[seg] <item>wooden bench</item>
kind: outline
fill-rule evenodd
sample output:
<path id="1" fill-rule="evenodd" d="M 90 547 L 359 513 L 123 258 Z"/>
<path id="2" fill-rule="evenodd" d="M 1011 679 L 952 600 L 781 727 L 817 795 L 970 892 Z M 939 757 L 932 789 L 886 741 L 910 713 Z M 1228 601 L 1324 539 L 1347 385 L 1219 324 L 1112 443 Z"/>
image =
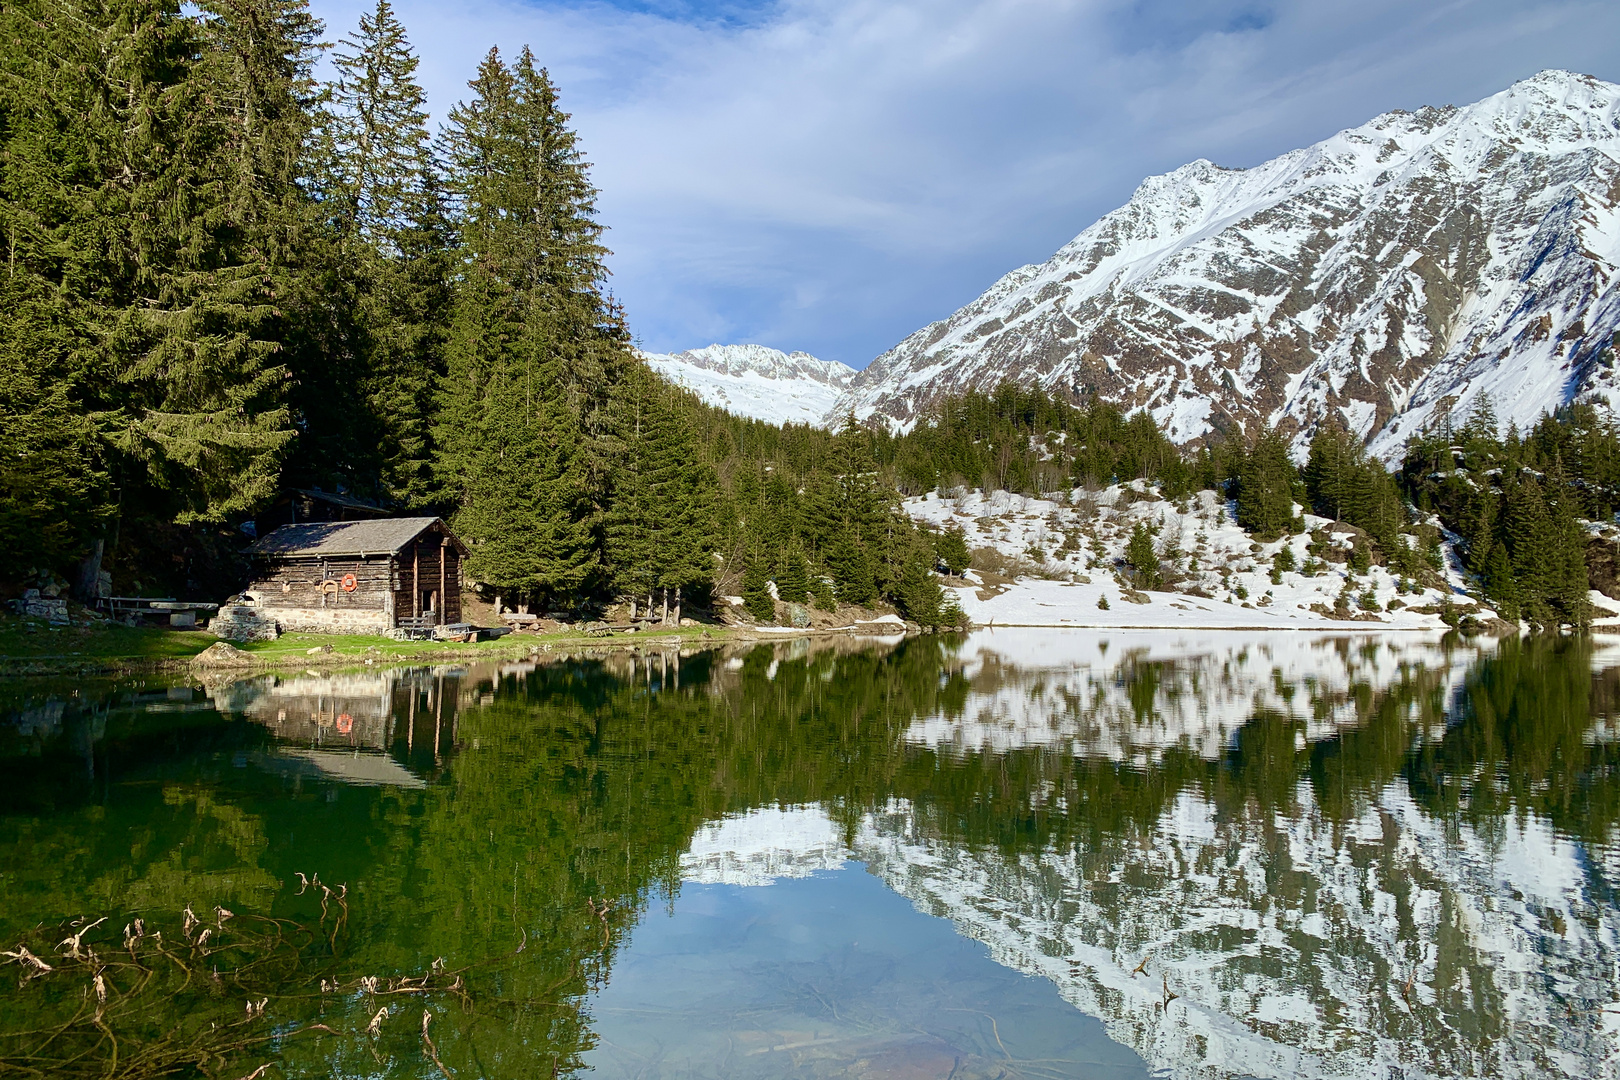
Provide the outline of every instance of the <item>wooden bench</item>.
<path id="1" fill-rule="evenodd" d="M 415 616 L 397 616 L 395 620 L 396 629 L 404 631 L 405 640 L 429 640 L 433 637 L 437 622 L 436 612 L 428 612 Z"/>

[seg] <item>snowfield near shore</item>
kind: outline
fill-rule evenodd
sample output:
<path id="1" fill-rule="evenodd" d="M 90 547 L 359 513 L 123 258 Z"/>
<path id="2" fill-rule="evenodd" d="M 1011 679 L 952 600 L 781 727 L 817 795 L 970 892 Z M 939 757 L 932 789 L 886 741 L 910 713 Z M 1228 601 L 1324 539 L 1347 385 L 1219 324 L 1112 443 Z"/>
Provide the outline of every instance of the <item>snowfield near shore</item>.
<path id="1" fill-rule="evenodd" d="M 1448 602 L 1485 620 L 1495 616 L 1463 592 L 1463 577 L 1449 546 L 1442 547 L 1444 588 L 1411 586 L 1403 593 L 1388 568 L 1377 566 L 1357 575 L 1344 562 L 1310 556 L 1311 530 L 1323 530 L 1340 558 L 1352 548 L 1353 532 L 1327 519 L 1305 514 L 1307 533 L 1259 545 L 1235 523 L 1232 507 L 1207 490 L 1178 501 L 1162 499 L 1140 481 L 1093 491 L 1080 488 L 1054 498 L 1037 498 L 1000 491 L 926 495 L 905 500 L 904 509 L 913 519 L 941 528 L 962 527 L 969 549 L 987 548 L 1024 564 L 1012 584 L 951 588 L 973 625 L 1111 627 L 1378 629 L 1444 629 L 1438 609 Z M 1152 592 L 1131 589 L 1122 573 L 1125 547 L 1137 522 L 1158 529 L 1155 544 L 1174 583 Z M 1291 548 L 1296 568 L 1273 577 L 1273 558 L 1285 547 Z"/>

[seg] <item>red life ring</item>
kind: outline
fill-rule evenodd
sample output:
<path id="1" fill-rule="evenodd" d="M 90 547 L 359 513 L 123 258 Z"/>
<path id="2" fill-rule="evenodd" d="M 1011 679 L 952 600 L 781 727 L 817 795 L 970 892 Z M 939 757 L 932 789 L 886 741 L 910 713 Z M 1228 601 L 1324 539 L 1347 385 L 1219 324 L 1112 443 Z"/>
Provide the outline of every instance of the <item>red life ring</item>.
<path id="1" fill-rule="evenodd" d="M 357 587 L 357 580 L 354 574 L 350 573 L 345 575 L 341 581 L 341 587 L 346 592 L 353 592 Z"/>
<path id="2" fill-rule="evenodd" d="M 349 714 L 345 713 L 339 715 L 336 719 L 335 726 L 338 733 L 343 735 L 347 735 L 351 733 L 353 728 L 353 719 Z"/>

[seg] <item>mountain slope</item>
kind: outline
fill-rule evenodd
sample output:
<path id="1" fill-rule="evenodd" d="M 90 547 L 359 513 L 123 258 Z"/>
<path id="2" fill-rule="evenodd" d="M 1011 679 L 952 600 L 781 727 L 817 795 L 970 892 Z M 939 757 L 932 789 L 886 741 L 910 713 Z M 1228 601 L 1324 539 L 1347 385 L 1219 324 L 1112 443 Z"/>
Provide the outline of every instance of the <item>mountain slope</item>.
<path id="1" fill-rule="evenodd" d="M 850 385 L 856 371 L 838 362 L 820 360 L 803 352 L 785 353 L 759 345 L 715 345 L 674 354 L 642 354 L 643 359 L 664 378 L 691 391 L 707 403 L 736 414 L 773 423 L 822 424 L 841 391 Z"/>
<path id="2" fill-rule="evenodd" d="M 1201 160 L 1143 182 L 1127 205 L 1103 217 L 1045 263 L 1016 269 L 955 315 L 915 332 L 863 371 L 834 407 L 908 428 L 938 396 L 1012 379 L 1149 409 L 1180 442 L 1267 423 L 1294 434 L 1335 417 L 1388 453 L 1432 418 L 1465 413 L 1488 391 L 1503 422 L 1530 423 L 1543 411 L 1582 396 L 1610 404 L 1620 393 L 1607 354 L 1620 324 L 1620 86 L 1565 72 L 1544 72 L 1474 105 L 1395 112 L 1248 170 L 1225 169 Z"/>

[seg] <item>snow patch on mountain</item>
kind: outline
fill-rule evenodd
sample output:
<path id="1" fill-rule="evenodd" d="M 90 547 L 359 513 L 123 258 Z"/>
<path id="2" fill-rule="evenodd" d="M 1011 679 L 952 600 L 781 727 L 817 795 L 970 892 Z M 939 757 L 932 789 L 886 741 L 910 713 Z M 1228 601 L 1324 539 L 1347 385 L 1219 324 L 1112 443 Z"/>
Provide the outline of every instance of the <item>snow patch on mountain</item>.
<path id="1" fill-rule="evenodd" d="M 1486 621 L 1496 615 L 1469 596 L 1454 557 L 1444 559 L 1443 585 L 1405 581 L 1383 565 L 1355 574 L 1344 558 L 1353 545 L 1352 534 L 1295 504 L 1308 533 L 1259 544 L 1236 523 L 1231 506 L 1208 489 L 1179 500 L 1162 499 L 1142 480 L 1095 490 L 1080 488 L 1036 498 L 1003 491 L 959 490 L 906 498 L 901 507 L 912 519 L 932 529 L 961 528 L 969 550 L 990 549 L 1029 572 L 1014 582 L 991 588 L 951 586 L 965 614 L 975 626 L 1175 627 L 1184 629 L 1315 628 L 1356 625 L 1411 629 L 1443 629 L 1442 607 L 1450 602 Z M 1167 581 L 1163 591 L 1132 592 L 1120 576 L 1129 539 L 1138 523 L 1154 529 Z M 1331 558 L 1317 559 L 1309 551 L 1314 531 L 1335 551 Z M 1293 554 L 1294 570 L 1275 569 L 1274 560 L 1285 547 Z"/>
<path id="2" fill-rule="evenodd" d="M 824 426 L 840 393 L 851 384 L 857 372 L 838 362 L 821 360 L 804 352 L 786 353 L 760 345 L 715 345 L 673 354 L 640 354 L 652 369 L 666 379 L 694 393 L 706 403 L 743 417 L 779 424 L 794 423 Z"/>
<path id="3" fill-rule="evenodd" d="M 1250 169 L 1227 169 L 1202 159 L 1144 181 L 1128 203 L 1093 224 L 1046 262 L 1013 270 L 962 310 L 911 335 L 864 370 L 833 408 L 908 430 L 938 397 L 1013 380 L 1146 409 L 1180 442 L 1264 424 L 1298 436 L 1325 422 L 1343 423 L 1387 457 L 1424 425 L 1465 414 L 1488 393 L 1502 422 L 1528 426 L 1543 412 L 1580 398 L 1612 407 L 1620 398 L 1612 351 L 1620 326 L 1620 86 L 1569 72 L 1547 71 L 1473 105 L 1391 113 Z"/>

